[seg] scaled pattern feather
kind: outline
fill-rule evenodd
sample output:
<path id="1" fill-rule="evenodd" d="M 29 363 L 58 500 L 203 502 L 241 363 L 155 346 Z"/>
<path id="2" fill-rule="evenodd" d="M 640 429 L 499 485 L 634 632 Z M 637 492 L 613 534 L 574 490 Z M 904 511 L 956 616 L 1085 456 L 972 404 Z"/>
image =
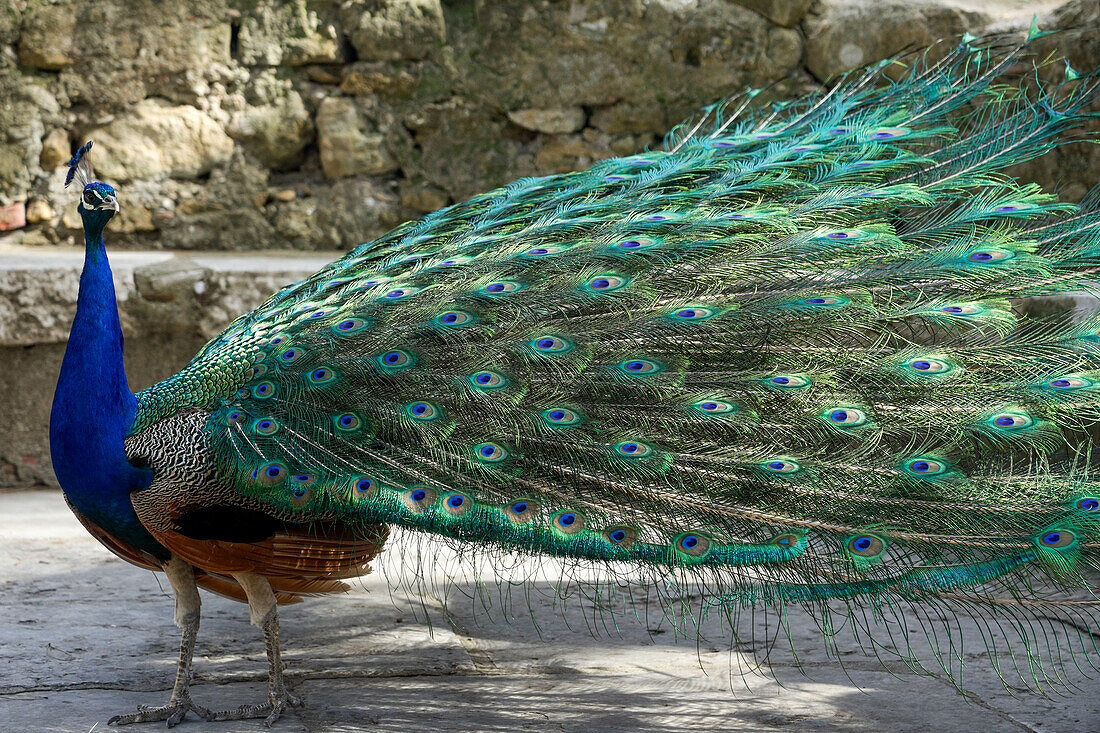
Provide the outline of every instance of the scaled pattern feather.
<path id="1" fill-rule="evenodd" d="M 1100 202 L 1095 194 L 1078 208 L 1000 171 L 1044 153 L 1087 119 L 1098 78 L 1074 73 L 1053 89 L 1003 80 L 1027 51 L 995 37 L 968 40 L 938 62 L 915 61 L 903 80 L 890 82 L 880 67 L 846 77 L 829 92 L 788 104 L 760 104 L 756 92 L 711 108 L 670 133 L 662 149 L 600 162 L 584 172 L 521 180 L 400 227 L 280 292 L 208 344 L 181 373 L 141 393 L 127 449 L 148 459 L 181 434 L 196 442 L 210 501 L 305 525 L 329 522 L 344 528 L 399 524 L 479 546 L 603 562 L 612 575 L 638 572 L 659 584 L 704 583 L 703 612 L 727 614 L 794 603 L 859 620 L 913 605 L 979 617 L 988 627 L 1008 629 L 1027 658 L 1023 675 L 1047 683 L 1071 657 L 1096 663 L 1095 636 L 1051 629 L 1050 616 L 1092 624 L 1100 526 L 1100 485 L 1090 471 L 1093 455 L 1087 432 L 1100 408 L 1100 319 L 1024 318 L 1014 299 L 1088 289 L 1100 264 Z M 152 534 L 180 555 L 167 536 L 181 527 L 163 521 Z M 151 527 L 160 504 L 137 511 Z"/>

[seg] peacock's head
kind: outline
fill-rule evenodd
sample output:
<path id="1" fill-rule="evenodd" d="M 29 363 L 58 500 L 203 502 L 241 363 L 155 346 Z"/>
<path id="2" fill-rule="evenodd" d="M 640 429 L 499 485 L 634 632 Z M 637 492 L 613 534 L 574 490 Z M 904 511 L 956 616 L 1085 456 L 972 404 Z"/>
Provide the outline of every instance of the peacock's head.
<path id="1" fill-rule="evenodd" d="M 78 211 L 82 218 L 86 232 L 101 231 L 108 221 L 119 209 L 115 190 L 109 184 L 94 180 L 94 173 L 91 167 L 88 154 L 92 146 L 91 140 L 81 147 L 70 161 L 65 186 L 70 185 L 75 179 L 83 188 L 78 206 Z"/>

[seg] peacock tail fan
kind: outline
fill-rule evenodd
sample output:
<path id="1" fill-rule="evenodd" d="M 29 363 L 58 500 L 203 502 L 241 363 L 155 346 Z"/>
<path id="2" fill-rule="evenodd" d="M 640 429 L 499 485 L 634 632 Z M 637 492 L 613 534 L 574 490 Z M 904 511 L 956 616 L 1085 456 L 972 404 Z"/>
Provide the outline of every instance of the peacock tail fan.
<path id="1" fill-rule="evenodd" d="M 978 618 L 991 649 L 1006 639 L 1021 678 L 1040 686 L 1057 683 L 1063 667 L 1097 663 L 1095 574 L 1100 547 L 1100 489 L 1088 430 L 1100 410 L 1100 317 L 1027 318 L 1014 303 L 1023 297 L 1089 290 L 1100 262 L 1100 194 L 1074 207 L 1002 171 L 1049 150 L 1090 120 L 1099 77 L 1074 73 L 1054 86 L 1008 75 L 1031 61 L 1026 45 L 971 37 L 936 61 L 917 54 L 897 81 L 900 58 L 843 78 L 826 92 L 782 105 L 753 94 L 715 106 L 670 133 L 663 149 L 599 162 L 586 171 L 521 180 L 406 224 L 281 291 L 209 343 L 180 374 L 141 393 L 135 432 L 182 410 L 203 409 L 221 480 L 248 500 L 283 516 L 397 524 L 446 537 L 463 547 L 576 560 L 604 568 L 610 581 L 642 577 L 671 596 L 691 584 L 705 588 L 687 622 L 806 606 L 829 638 L 838 618 L 860 630 L 913 606 L 925 615 L 916 630 L 868 648 L 912 660 L 911 638 L 926 636 L 943 670 L 958 674 L 960 617 Z"/>

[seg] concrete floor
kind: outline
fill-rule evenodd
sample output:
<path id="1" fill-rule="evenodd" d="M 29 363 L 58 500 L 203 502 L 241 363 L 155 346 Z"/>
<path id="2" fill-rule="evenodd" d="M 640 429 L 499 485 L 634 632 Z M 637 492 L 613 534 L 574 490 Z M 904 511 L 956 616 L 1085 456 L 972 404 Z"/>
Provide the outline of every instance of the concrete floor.
<path id="1" fill-rule="evenodd" d="M 779 654 L 771 669 L 783 685 L 750 670 L 747 658 L 726 648 L 679 639 L 661 622 L 623 621 L 618 638 L 587 634 L 584 603 L 572 603 L 562 617 L 549 597 L 520 598 L 524 609 L 515 623 L 483 621 L 480 606 L 463 597 L 458 580 L 446 606 L 428 596 L 412 600 L 407 590 L 390 594 L 387 581 L 409 557 L 399 533 L 385 554 L 385 575 L 371 575 L 346 595 L 315 599 L 283 610 L 282 625 L 289 684 L 307 703 L 275 724 L 276 731 L 719 731 L 1074 731 L 1100 731 L 1100 697 L 1095 684 L 1077 677 L 1083 689 L 1069 696 L 1049 698 L 1004 690 L 981 649 L 967 655 L 969 697 L 960 696 L 945 681 L 892 665 L 888 672 L 840 638 L 836 644 L 845 668 L 824 653 L 818 632 L 808 622 L 795 620 L 793 637 L 809 680 Z M 110 716 L 168 700 L 179 637 L 171 624 L 172 602 L 163 579 L 113 558 L 81 529 L 55 491 L 0 493 L 0 700 L 0 731 L 103 732 Z M 242 605 L 204 594 L 204 616 L 196 653 L 195 701 L 217 710 L 260 701 L 265 694 L 263 646 Z M 180 730 L 262 731 L 261 721 L 207 724 L 189 719 Z M 411 545 L 446 558 L 438 573 L 451 572 L 453 554 L 440 544 Z M 160 723 L 131 727 L 131 731 L 160 729 Z"/>

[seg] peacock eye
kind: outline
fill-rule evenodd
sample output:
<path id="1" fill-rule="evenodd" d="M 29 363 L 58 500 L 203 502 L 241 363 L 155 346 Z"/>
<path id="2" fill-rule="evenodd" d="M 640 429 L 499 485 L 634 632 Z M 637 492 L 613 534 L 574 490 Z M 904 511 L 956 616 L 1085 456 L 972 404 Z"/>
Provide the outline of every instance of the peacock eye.
<path id="1" fill-rule="evenodd" d="M 802 466 L 795 461 L 782 459 L 775 459 L 761 464 L 764 469 L 772 473 L 795 473 L 801 470 Z"/>
<path id="2" fill-rule="evenodd" d="M 94 191 L 90 189 L 84 191 L 83 196 L 83 200 L 85 204 L 92 205 L 96 204 L 98 201 L 98 197 Z"/>
<path id="3" fill-rule="evenodd" d="M 864 412 L 860 410 L 852 408 L 841 408 L 829 411 L 826 416 L 829 422 L 834 425 L 851 427 L 865 424 L 869 420 Z"/>

